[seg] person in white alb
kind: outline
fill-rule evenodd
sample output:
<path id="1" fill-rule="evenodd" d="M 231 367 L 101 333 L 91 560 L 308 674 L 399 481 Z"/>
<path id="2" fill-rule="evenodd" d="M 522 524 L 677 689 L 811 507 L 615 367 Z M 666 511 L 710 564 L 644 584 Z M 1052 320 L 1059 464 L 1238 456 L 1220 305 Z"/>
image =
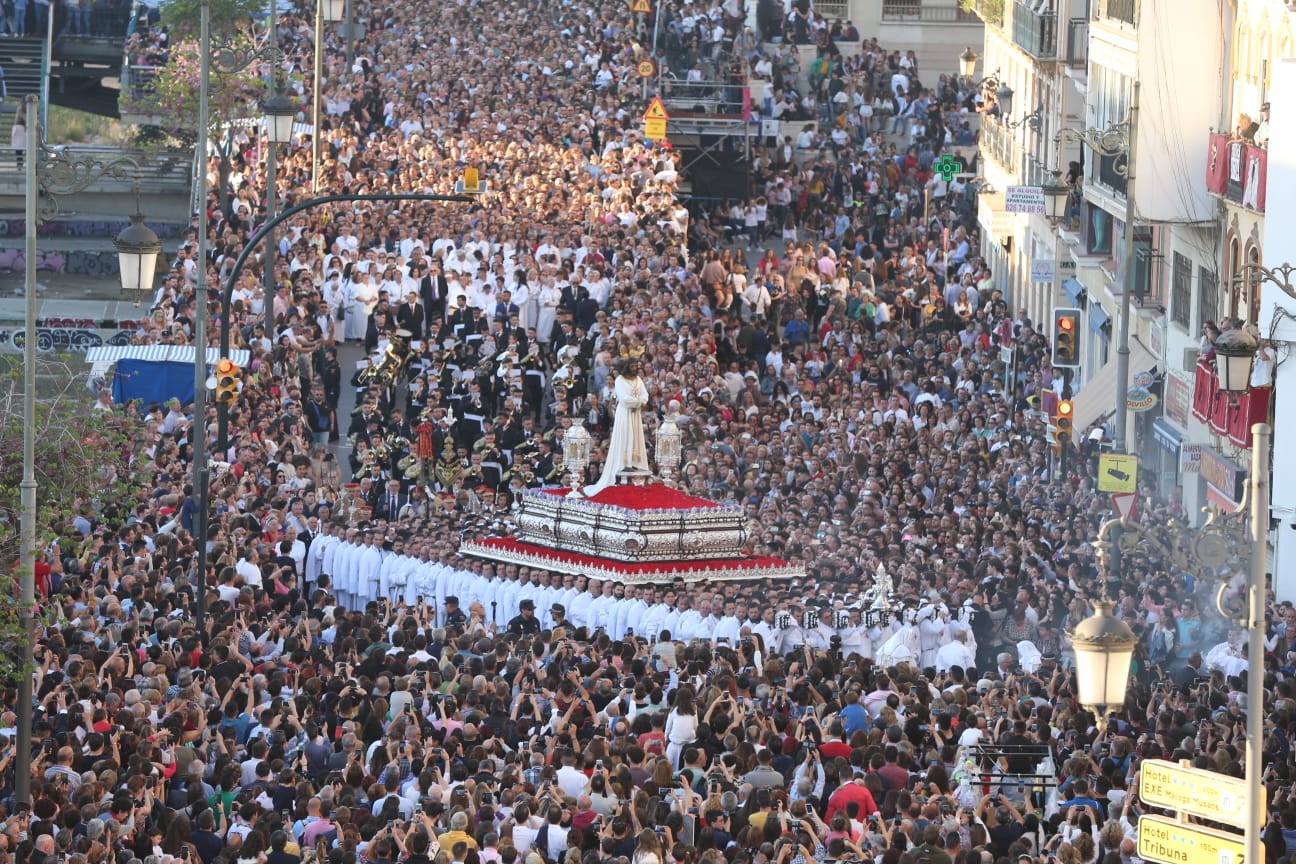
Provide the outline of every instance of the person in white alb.
<path id="1" fill-rule="evenodd" d="M 666 754 L 675 772 L 681 769 L 680 758 L 684 748 L 696 741 L 698 720 L 692 688 L 688 685 L 679 687 L 675 692 L 675 703 L 666 720 L 665 733 L 667 744 Z"/>

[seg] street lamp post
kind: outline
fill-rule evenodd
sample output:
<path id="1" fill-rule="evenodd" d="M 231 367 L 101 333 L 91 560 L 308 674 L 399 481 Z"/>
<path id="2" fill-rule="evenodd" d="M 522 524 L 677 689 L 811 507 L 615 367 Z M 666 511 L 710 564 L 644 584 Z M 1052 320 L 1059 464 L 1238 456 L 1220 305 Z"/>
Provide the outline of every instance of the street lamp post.
<path id="1" fill-rule="evenodd" d="M 1105 521 L 1095 542 L 1104 574 L 1104 598 L 1096 603 L 1098 611 L 1068 634 L 1076 653 L 1077 695 L 1082 704 L 1095 712 L 1097 727 L 1105 728 L 1107 710 L 1123 705 L 1133 649 L 1137 640 L 1128 625 L 1111 615 L 1112 605 L 1106 594 L 1106 577 L 1121 576 L 1113 553 L 1119 544 L 1147 544 L 1167 560 L 1172 569 L 1219 583 L 1215 605 L 1230 623 L 1248 633 L 1245 779 L 1247 784 L 1245 839 L 1246 856 L 1262 856 L 1261 819 L 1266 791 L 1261 782 L 1264 697 L 1264 609 L 1269 518 L 1269 467 L 1270 427 L 1264 423 L 1252 425 L 1252 456 L 1246 501 L 1232 514 L 1213 509 L 1203 527 L 1193 530 L 1174 522 L 1161 526 L 1147 526 L 1118 519 Z M 1247 390 L 1254 345 L 1237 344 L 1226 354 L 1217 354 L 1217 371 L 1220 387 L 1233 395 Z M 1232 596 L 1236 590 L 1244 595 L 1239 602 Z"/>
<path id="2" fill-rule="evenodd" d="M 276 83 L 272 80 L 270 84 L 272 94 L 263 104 L 267 142 L 266 173 L 266 218 L 268 222 L 275 218 L 277 207 L 277 168 L 278 146 L 290 144 L 296 113 L 296 106 L 288 97 L 276 89 Z M 274 299 L 276 294 L 275 263 L 276 252 L 274 232 L 266 235 L 265 245 L 263 279 L 265 298 L 265 336 L 273 342 L 275 335 Z"/>
<path id="3" fill-rule="evenodd" d="M 314 75 L 312 87 L 312 126 L 311 181 L 312 194 L 318 194 L 320 181 L 320 160 L 322 136 L 322 120 L 321 113 L 323 73 L 323 26 L 325 22 L 336 23 L 342 20 L 345 7 L 345 0 L 316 0 L 316 8 L 314 34 Z"/>
<path id="4" fill-rule="evenodd" d="M 43 146 L 38 97 L 30 94 L 24 99 L 23 114 L 29 124 L 25 154 L 25 255 L 24 274 L 25 304 L 23 346 L 23 467 L 20 485 L 20 626 L 24 633 L 17 710 L 15 797 L 19 803 L 31 803 L 30 766 L 33 714 L 32 672 L 34 667 L 37 488 L 35 477 L 35 382 L 37 343 L 36 268 L 38 230 L 41 223 L 59 214 L 58 197 L 79 192 L 105 177 L 125 179 L 133 168 L 137 210 L 130 223 L 115 239 L 123 291 L 138 297 L 152 290 L 160 243 L 157 235 L 144 224 L 139 205 L 140 186 L 139 165 L 127 156 L 104 162 L 91 158 L 79 158 L 69 151 Z"/>
<path id="5" fill-rule="evenodd" d="M 975 71 L 976 63 L 979 58 L 971 46 L 967 46 L 964 51 L 959 57 L 959 68 L 961 77 L 966 81 L 970 83 Z"/>
<path id="6" fill-rule="evenodd" d="M 210 0 L 202 0 L 200 8 L 200 62 L 197 134 L 198 171 L 197 280 L 195 286 L 195 313 L 193 330 L 195 390 L 193 404 L 192 443 L 193 447 L 192 486 L 194 498 L 198 505 L 195 521 L 195 624 L 201 638 L 205 617 L 206 587 L 206 549 L 208 522 L 208 490 L 209 474 L 206 419 L 207 347 L 208 181 L 208 144 L 210 120 L 210 79 L 213 71 L 237 72 L 262 59 L 269 59 L 272 65 L 277 63 L 278 49 L 273 39 L 262 50 L 238 52 L 221 47 L 218 57 L 214 57 L 210 29 Z M 273 199 L 273 172 L 267 196 Z M 267 295 L 266 302 L 271 309 L 272 298 Z M 229 313 L 227 307 L 222 310 L 222 319 Z M 273 119 L 266 125 L 274 127 Z"/>

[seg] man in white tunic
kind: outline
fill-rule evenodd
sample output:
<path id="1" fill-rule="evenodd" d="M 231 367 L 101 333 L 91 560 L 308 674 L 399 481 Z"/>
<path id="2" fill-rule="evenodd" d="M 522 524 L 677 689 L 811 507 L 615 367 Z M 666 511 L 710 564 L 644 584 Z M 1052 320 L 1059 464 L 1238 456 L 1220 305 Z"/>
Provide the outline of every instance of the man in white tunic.
<path id="1" fill-rule="evenodd" d="M 602 631 L 607 632 L 610 627 L 612 616 L 614 611 L 613 584 L 610 580 L 601 583 L 599 595 L 592 601 L 588 613 L 588 626 L 592 632 Z"/>
<path id="2" fill-rule="evenodd" d="M 699 611 L 690 607 L 689 596 L 681 591 L 678 602 L 678 617 L 675 627 L 675 639 L 687 643 L 703 636 L 701 624 L 702 617 Z"/>
<path id="3" fill-rule="evenodd" d="M 719 619 L 711 637 L 716 643 L 725 642 L 732 647 L 738 645 L 741 622 L 737 615 L 736 602 L 730 598 L 724 601 L 723 614 Z"/>
<path id="4" fill-rule="evenodd" d="M 938 649 L 948 638 L 948 628 L 941 608 L 929 605 L 920 608 L 918 627 L 919 634 L 921 666 L 926 669 L 935 665 Z"/>
<path id="5" fill-rule="evenodd" d="M 377 599 L 379 592 L 381 569 L 384 554 L 379 545 L 381 541 L 373 532 L 366 532 L 363 545 L 358 560 L 356 594 L 356 609 L 362 611 L 368 602 Z"/>
<path id="6" fill-rule="evenodd" d="M 337 605 L 344 609 L 351 609 L 352 582 L 358 551 L 358 547 L 356 542 L 357 530 L 353 528 L 347 531 L 346 540 L 339 544 L 334 555 L 334 592 L 337 598 Z"/>
<path id="7" fill-rule="evenodd" d="M 852 655 L 857 655 L 862 659 L 871 660 L 873 656 L 872 643 L 868 628 L 863 619 L 863 613 L 859 608 L 850 609 L 849 625 L 841 631 L 843 656 L 848 658 Z"/>
<path id="8" fill-rule="evenodd" d="M 580 589 L 578 593 L 567 606 L 569 618 L 575 628 L 589 626 L 589 610 L 598 593 L 601 593 L 601 583 L 596 579 L 586 580 L 586 577 L 582 576 L 577 578 L 577 585 Z"/>

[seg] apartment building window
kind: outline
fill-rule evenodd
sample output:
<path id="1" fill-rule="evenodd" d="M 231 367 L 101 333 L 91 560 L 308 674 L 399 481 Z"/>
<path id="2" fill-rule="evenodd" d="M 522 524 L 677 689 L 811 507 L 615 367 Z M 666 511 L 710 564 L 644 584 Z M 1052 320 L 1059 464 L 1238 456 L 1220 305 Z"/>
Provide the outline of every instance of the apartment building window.
<path id="1" fill-rule="evenodd" d="M 1091 65 L 1091 82 L 1088 89 L 1090 109 L 1088 120 L 1090 126 L 1101 129 L 1123 121 L 1128 111 L 1132 89 L 1131 78 L 1096 63 Z M 1123 195 L 1128 186 L 1124 174 L 1127 160 L 1123 152 L 1109 157 L 1092 151 L 1090 158 L 1091 169 L 1088 177 L 1113 192 Z"/>
<path id="2" fill-rule="evenodd" d="M 1191 330 L 1191 291 L 1192 265 L 1190 260 L 1181 253 L 1173 252 L 1171 307 L 1170 311 L 1172 322 L 1181 326 L 1187 330 Z"/>
<path id="3" fill-rule="evenodd" d="M 1219 307 L 1220 300 L 1219 295 L 1217 274 L 1206 267 L 1198 267 L 1199 292 L 1198 299 L 1198 322 L 1214 321 L 1218 323 Z"/>

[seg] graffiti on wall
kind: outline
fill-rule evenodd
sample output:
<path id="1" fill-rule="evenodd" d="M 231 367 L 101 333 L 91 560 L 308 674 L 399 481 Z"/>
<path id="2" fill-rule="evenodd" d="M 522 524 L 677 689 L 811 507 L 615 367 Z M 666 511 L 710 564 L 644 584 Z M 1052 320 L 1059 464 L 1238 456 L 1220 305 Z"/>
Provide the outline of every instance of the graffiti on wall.
<path id="1" fill-rule="evenodd" d="M 129 345 L 138 330 L 138 322 L 130 321 L 107 322 L 90 319 L 48 318 L 37 321 L 36 335 L 38 351 L 46 353 L 83 353 L 91 348 L 104 346 Z M 17 353 L 24 349 L 26 342 L 26 329 L 22 327 L 12 328 L 0 328 L 0 353 Z"/>

